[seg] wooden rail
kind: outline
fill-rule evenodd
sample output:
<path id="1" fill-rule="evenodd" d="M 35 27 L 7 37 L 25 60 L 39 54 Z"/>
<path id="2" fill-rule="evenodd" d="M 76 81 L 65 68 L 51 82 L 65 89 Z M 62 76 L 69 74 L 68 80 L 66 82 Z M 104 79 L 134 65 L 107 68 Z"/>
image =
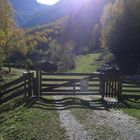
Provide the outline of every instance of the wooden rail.
<path id="1" fill-rule="evenodd" d="M 23 96 L 28 97 L 32 96 L 32 92 L 33 86 L 32 82 L 33 74 L 31 73 L 24 73 L 23 76 L 22 76 L 19 78 L 8 83 L 1 86 L 0 87 L 0 102 L 1 104 L 13 99 L 21 95 L 25 95 Z"/>
<path id="2" fill-rule="evenodd" d="M 133 77 L 127 76 L 126 77 L 122 77 L 122 96 L 123 98 L 127 98 L 140 99 L 140 78 L 135 77 L 131 76 Z"/>
<path id="3" fill-rule="evenodd" d="M 41 72 L 40 74 L 41 88 L 40 86 L 41 91 L 41 95 L 45 95 L 49 96 L 54 95 L 64 95 L 62 96 L 69 95 L 100 95 L 99 90 L 99 81 L 100 83 L 99 77 L 99 73 L 49 73 Z M 81 92 L 80 88 L 81 84 L 81 80 L 82 80 L 84 79 L 88 80 L 88 91 L 86 92 Z"/>

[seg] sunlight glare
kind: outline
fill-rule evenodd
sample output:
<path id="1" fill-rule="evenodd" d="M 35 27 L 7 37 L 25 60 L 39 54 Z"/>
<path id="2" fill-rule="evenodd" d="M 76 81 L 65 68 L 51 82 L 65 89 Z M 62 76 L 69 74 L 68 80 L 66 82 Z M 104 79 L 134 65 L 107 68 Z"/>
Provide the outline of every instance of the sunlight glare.
<path id="1" fill-rule="evenodd" d="M 53 5 L 59 1 L 60 0 L 36 0 L 40 3 L 49 5 Z"/>

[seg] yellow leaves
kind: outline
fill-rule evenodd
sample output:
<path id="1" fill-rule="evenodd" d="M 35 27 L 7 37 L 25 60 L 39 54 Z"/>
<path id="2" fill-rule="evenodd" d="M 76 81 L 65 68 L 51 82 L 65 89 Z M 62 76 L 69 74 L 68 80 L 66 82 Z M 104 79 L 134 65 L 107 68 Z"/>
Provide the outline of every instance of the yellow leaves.
<path id="1" fill-rule="evenodd" d="M 43 32 L 36 32 L 34 36 L 33 35 L 34 40 L 35 40 L 39 43 L 37 44 L 42 43 L 48 43 L 48 39 Z"/>
<path id="2" fill-rule="evenodd" d="M 5 54 L 6 55 L 8 54 L 12 47 L 13 41 L 13 35 L 15 26 L 14 23 L 12 8 L 8 0 L 0 0 L 0 45 L 2 50 Z"/>

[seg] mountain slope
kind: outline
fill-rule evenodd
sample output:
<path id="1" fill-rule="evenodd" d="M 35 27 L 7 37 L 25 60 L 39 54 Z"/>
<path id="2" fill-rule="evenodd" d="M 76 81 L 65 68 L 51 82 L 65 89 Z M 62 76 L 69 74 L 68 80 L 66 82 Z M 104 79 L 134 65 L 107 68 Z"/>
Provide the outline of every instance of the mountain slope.
<path id="1" fill-rule="evenodd" d="M 11 0 L 12 5 L 15 11 L 15 16 L 16 20 L 19 25 L 24 24 L 22 23 L 26 21 L 24 20 L 26 20 L 30 17 L 37 13 L 37 12 L 42 11 L 42 10 L 47 8 L 49 6 L 38 3 L 36 0 Z"/>
<path id="2" fill-rule="evenodd" d="M 109 0 L 73 0 L 69 1 L 65 0 L 61 0 L 61 1 L 54 5 L 38 13 L 32 18 L 28 20 L 29 21 L 24 24 L 24 27 L 30 27 L 35 26 L 34 29 L 36 28 L 36 33 L 37 32 L 43 32 L 44 28 L 38 28 L 35 27 L 38 25 L 42 26 L 43 24 L 46 29 L 45 23 L 46 24 L 47 22 L 47 24 L 53 21 L 55 23 L 55 21 L 66 16 L 67 21 L 63 28 L 63 32 L 57 37 L 55 38 L 59 41 L 60 41 L 65 47 L 67 42 L 73 42 L 75 50 L 78 53 L 85 52 L 85 49 L 89 50 L 87 51 L 92 51 L 99 48 L 100 42 L 100 35 L 101 29 L 100 24 L 100 20 L 103 13 L 104 7 L 111 1 Z M 53 25 L 57 26 L 57 24 Z M 54 36 L 53 39 L 55 39 Z"/>
<path id="3" fill-rule="evenodd" d="M 23 24 L 21 25 L 24 27 L 31 27 L 39 25 L 43 25 L 54 21 L 69 15 L 72 11 L 73 9 L 73 5 L 74 3 L 72 2 L 76 0 L 69 0 L 71 1 L 66 0 L 62 0 L 60 1 L 56 4 L 47 8 L 48 9 L 45 9 L 40 12 L 39 12 L 33 16 L 27 21 Z"/>
<path id="4" fill-rule="evenodd" d="M 34 26 L 48 24 L 46 23 L 52 22 L 60 18 L 63 18 L 65 16 L 69 16 L 73 15 L 73 12 L 77 17 L 78 15 L 78 14 L 82 16 L 83 14 L 89 17 L 85 17 L 89 19 L 92 18 L 92 14 L 95 17 L 94 15 L 96 14 L 97 18 L 99 18 L 102 12 L 104 5 L 110 2 L 115 0 L 69 0 L 60 0 L 59 2 L 54 5 L 49 7 L 50 8 L 45 9 L 40 12 L 39 12 L 33 16 L 27 21 L 23 24 L 21 25 L 24 27 L 32 27 Z M 91 14 L 90 15 L 88 14 L 87 13 L 87 12 Z M 85 13 L 86 11 L 86 15 Z"/>

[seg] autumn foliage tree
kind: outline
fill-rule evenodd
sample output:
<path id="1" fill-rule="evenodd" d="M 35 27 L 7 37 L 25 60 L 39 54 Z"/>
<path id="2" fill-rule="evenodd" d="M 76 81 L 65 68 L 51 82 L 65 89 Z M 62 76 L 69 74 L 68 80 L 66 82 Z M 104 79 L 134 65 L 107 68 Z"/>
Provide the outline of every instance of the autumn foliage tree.
<path id="1" fill-rule="evenodd" d="M 12 5 L 11 5 L 9 0 L 0 0 L 0 62 L 1 64 L 4 59 L 8 64 L 9 71 L 11 71 L 10 65 L 10 61 L 9 59 L 11 55 L 18 51 L 20 53 L 26 58 L 28 53 L 29 53 L 36 44 L 35 45 L 35 41 L 32 41 L 32 37 L 30 35 L 26 35 L 25 31 L 22 29 L 16 27 L 13 15 L 13 10 Z"/>
<path id="2" fill-rule="evenodd" d="M 9 0 L 0 0 L 0 50 L 2 55 L 5 56 L 6 59 L 8 59 L 9 53 L 12 49 L 13 45 L 12 47 L 13 40 L 13 36 L 15 33 L 14 34 L 15 28 L 15 26 L 13 17 L 13 13 L 12 8 L 10 4 Z M 9 71 L 11 71 L 10 67 L 9 66 Z"/>

